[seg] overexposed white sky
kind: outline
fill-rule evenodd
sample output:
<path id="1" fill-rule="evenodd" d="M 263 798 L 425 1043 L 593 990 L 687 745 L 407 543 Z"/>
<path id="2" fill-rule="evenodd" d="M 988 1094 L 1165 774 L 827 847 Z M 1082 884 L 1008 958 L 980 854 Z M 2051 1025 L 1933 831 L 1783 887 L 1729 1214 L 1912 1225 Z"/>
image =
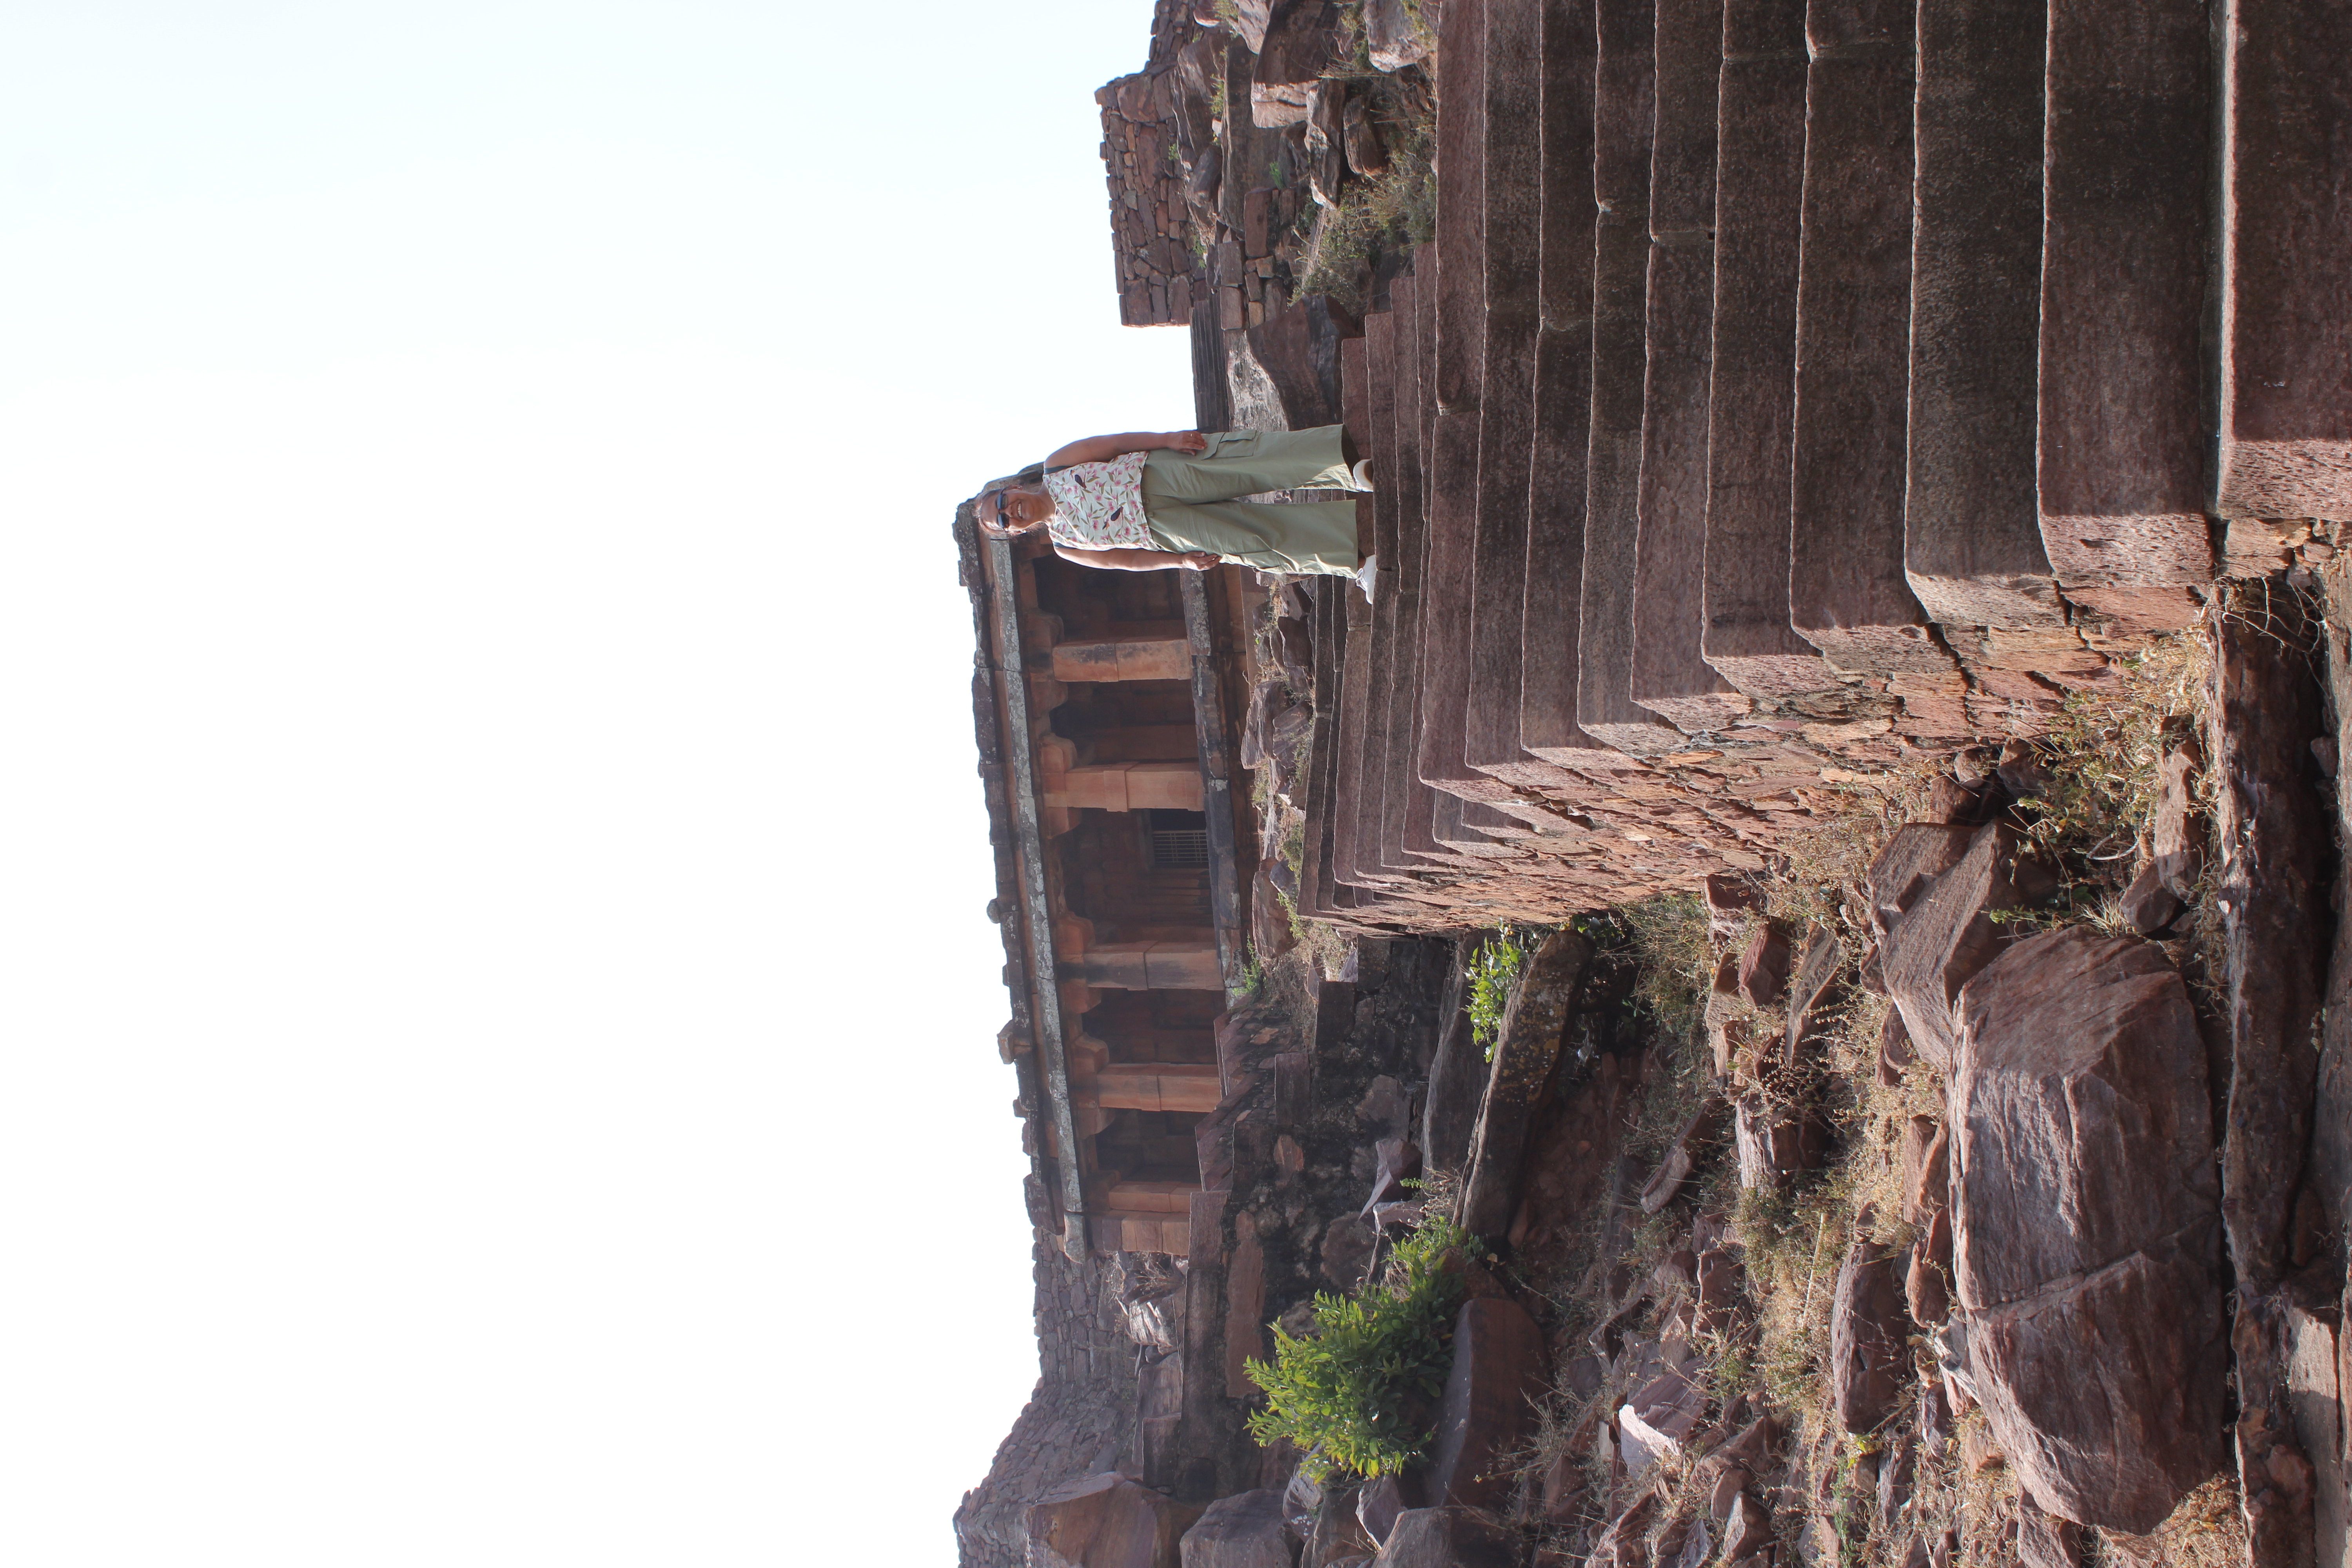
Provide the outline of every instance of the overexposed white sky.
<path id="1" fill-rule="evenodd" d="M 1006 1011 L 970 709 L 971 624 L 946 527 L 976 482 L 1084 433 L 1190 424 L 1185 334 L 1118 328 L 1092 89 L 1144 60 L 1150 0 L 814 4 L 0 0 L 0 1561 L 29 1567 L 950 1563 L 955 1501 L 980 1477 L 1036 1373 L 1013 1079 L 992 1043 Z"/>

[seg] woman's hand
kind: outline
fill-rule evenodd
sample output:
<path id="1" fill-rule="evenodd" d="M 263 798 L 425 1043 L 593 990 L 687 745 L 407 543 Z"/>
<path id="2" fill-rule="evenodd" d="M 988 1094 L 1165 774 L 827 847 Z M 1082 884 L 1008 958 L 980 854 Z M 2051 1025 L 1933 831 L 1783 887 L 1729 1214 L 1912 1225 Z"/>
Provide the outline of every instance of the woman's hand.
<path id="1" fill-rule="evenodd" d="M 1180 556 L 1180 563 L 1183 568 L 1197 571 L 1212 569 L 1222 564 L 1221 557 L 1212 552 L 1186 552 Z"/>
<path id="2" fill-rule="evenodd" d="M 1173 432 L 1165 437 L 1165 448 L 1191 455 L 1199 455 L 1207 449 L 1208 442 L 1205 435 L 1198 431 Z"/>

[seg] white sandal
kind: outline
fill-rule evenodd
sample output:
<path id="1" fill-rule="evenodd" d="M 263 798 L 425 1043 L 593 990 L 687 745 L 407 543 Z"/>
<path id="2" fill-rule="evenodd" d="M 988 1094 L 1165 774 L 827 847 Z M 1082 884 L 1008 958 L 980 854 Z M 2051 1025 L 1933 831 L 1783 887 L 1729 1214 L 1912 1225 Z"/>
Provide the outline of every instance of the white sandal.
<path id="1" fill-rule="evenodd" d="M 1367 556 L 1353 575 L 1368 602 L 1373 598 L 1377 575 L 1376 556 Z"/>

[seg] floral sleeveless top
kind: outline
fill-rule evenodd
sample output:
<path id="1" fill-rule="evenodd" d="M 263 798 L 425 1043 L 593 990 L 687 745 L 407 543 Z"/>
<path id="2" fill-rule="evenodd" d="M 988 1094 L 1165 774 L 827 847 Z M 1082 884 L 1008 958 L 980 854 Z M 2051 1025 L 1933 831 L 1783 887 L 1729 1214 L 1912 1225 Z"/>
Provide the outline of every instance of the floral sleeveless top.
<path id="1" fill-rule="evenodd" d="M 1044 483 L 1057 510 L 1047 523 L 1047 534 L 1056 543 L 1080 549 L 1155 548 L 1148 531 L 1139 479 L 1148 455 L 1138 450 L 1104 462 L 1076 464 L 1045 473 Z"/>

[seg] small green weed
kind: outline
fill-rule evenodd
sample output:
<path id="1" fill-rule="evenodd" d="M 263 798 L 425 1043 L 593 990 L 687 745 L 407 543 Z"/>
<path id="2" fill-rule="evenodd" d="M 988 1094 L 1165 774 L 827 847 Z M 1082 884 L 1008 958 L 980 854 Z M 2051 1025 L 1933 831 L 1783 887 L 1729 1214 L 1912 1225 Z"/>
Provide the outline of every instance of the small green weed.
<path id="1" fill-rule="evenodd" d="M 1479 1247 L 1475 1238 L 1449 1219 L 1432 1214 L 1398 1245 L 1382 1276 L 1349 1296 L 1320 1291 L 1314 1300 L 1314 1332 L 1295 1337 L 1275 1324 L 1276 1355 L 1271 1363 L 1253 1358 L 1245 1363 L 1248 1375 L 1266 1394 L 1267 1406 L 1248 1417 L 1248 1432 L 1263 1446 L 1286 1437 L 1305 1452 L 1309 1475 L 1318 1480 L 1336 1470 L 1367 1477 L 1398 1473 L 1422 1454 L 1433 1418 L 1432 1404 L 1442 1389 L 1448 1364 L 1448 1338 L 1464 1289 L 1462 1271 L 1444 1266 L 1449 1251 L 1474 1258 Z"/>

